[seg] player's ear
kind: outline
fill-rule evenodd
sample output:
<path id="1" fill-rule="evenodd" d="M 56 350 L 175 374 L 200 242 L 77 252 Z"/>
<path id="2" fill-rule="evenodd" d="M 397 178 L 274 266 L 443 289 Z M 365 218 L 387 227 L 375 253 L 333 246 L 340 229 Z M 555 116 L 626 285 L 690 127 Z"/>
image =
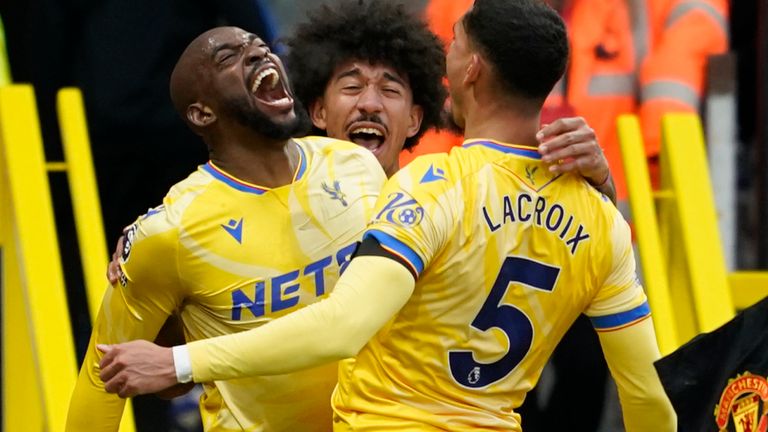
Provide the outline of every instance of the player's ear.
<path id="1" fill-rule="evenodd" d="M 309 108 L 309 114 L 313 124 L 317 128 L 322 130 L 326 130 L 327 124 L 326 115 L 327 115 L 324 104 L 324 101 L 322 97 L 320 97 L 314 101 Z"/>
<path id="2" fill-rule="evenodd" d="M 198 127 L 204 127 L 209 125 L 216 121 L 216 116 L 210 108 L 199 102 L 196 102 L 188 106 L 186 113 L 187 120 L 192 124 Z"/>
<path id="3" fill-rule="evenodd" d="M 466 85 L 470 85 L 477 81 L 480 75 L 481 68 L 482 66 L 482 62 L 479 55 L 474 52 L 470 57 L 469 61 L 467 65 L 463 82 Z"/>
<path id="4" fill-rule="evenodd" d="M 408 138 L 412 137 L 418 133 L 420 129 L 423 118 L 423 109 L 420 105 L 412 104 L 409 115 L 409 122 L 407 132 L 407 136 Z"/>

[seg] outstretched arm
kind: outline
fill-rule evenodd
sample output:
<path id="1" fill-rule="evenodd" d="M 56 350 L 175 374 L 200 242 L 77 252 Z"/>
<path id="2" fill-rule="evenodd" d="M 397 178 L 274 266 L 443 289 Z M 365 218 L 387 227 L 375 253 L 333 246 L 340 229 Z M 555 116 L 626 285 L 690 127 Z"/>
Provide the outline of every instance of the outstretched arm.
<path id="1" fill-rule="evenodd" d="M 558 174 L 567 172 L 576 171 L 590 183 L 596 189 L 607 196 L 615 205 L 616 201 L 616 192 L 607 161 L 599 144 L 595 132 L 582 117 L 561 118 L 552 123 L 543 127 L 536 136 L 540 142 L 539 150 L 542 155 L 542 160 L 550 164 L 550 171 Z"/>
<path id="2" fill-rule="evenodd" d="M 248 376 L 283 374 L 354 356 L 400 309 L 410 297 L 415 285 L 414 277 L 403 265 L 389 258 L 380 256 L 358 256 L 353 259 L 328 298 L 260 327 L 243 332 L 193 342 L 184 346 L 188 353 L 176 346 L 176 360 L 187 355 L 191 363 L 191 374 L 196 382 L 231 379 Z M 101 363 L 102 371 L 101 378 L 105 381 L 107 391 L 116 392 L 122 397 L 155 392 L 185 379 L 182 365 L 176 365 L 173 351 L 142 340 L 103 348 L 107 351 Z"/>

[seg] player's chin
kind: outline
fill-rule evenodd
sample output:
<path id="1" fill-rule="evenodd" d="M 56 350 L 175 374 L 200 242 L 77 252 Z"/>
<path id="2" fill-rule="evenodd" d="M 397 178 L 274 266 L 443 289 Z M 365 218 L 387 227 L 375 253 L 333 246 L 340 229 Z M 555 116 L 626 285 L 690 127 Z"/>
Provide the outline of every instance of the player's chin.
<path id="1" fill-rule="evenodd" d="M 161 391 L 154 394 L 159 398 L 166 400 L 170 400 L 175 398 L 186 394 L 194 388 L 195 384 L 193 381 L 189 383 L 180 383 Z"/>

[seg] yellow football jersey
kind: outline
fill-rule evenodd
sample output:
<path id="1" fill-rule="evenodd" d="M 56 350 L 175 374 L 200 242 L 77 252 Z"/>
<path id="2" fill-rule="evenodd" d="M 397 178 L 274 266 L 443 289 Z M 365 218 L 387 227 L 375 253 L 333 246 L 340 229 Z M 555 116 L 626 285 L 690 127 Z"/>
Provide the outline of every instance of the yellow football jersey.
<path id="1" fill-rule="evenodd" d="M 549 172 L 535 148 L 482 140 L 469 140 L 449 154 L 420 157 L 389 180 L 381 194 L 365 236 L 374 236 L 383 248 L 403 259 L 417 278 L 414 294 L 397 315 L 362 350 L 354 363 L 343 365 L 333 400 L 337 430 L 520 430 L 519 417 L 514 411 L 534 385 L 557 343 L 579 314 L 586 311 L 598 330 L 608 331 L 649 317 L 645 295 L 636 279 L 629 227 L 609 200 L 576 175 L 555 176 Z"/>
<path id="2" fill-rule="evenodd" d="M 84 365 L 80 385 L 103 386 L 98 378 L 98 354 L 93 343 L 115 343 L 138 339 L 153 339 L 168 315 L 178 313 L 188 341 L 248 330 L 319 300 L 333 288 L 342 268 L 350 261 L 386 177 L 372 153 L 351 143 L 318 137 L 296 139 L 302 157 L 292 184 L 270 190 L 235 179 L 210 162 L 171 189 L 162 206 L 150 211 L 129 228 L 121 263 L 123 273 L 118 284 L 107 293 Z M 291 374 L 206 383 L 201 402 L 204 429 L 210 431 L 325 431 L 331 428 L 330 395 L 337 381 L 336 364 Z M 99 416 L 114 415 L 101 412 Z"/>

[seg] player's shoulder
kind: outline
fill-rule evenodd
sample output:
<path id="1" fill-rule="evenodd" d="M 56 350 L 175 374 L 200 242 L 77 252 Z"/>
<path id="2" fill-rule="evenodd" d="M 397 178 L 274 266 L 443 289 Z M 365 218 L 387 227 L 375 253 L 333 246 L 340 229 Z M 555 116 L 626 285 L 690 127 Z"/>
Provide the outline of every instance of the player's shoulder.
<path id="1" fill-rule="evenodd" d="M 317 136 L 308 136 L 301 138 L 296 138 L 295 141 L 307 152 L 309 157 L 324 157 L 346 155 L 353 157 L 359 157 L 368 161 L 372 160 L 375 161 L 375 158 L 371 152 L 366 149 L 348 141 L 341 140 L 327 137 Z"/>
<path id="2" fill-rule="evenodd" d="M 317 136 L 309 136 L 295 139 L 305 153 L 311 164 L 327 162 L 330 158 L 331 165 L 340 166 L 346 169 L 371 171 L 384 173 L 381 166 L 374 155 L 370 151 L 351 142 L 327 137 Z"/>
<path id="3" fill-rule="evenodd" d="M 578 200 L 579 206 L 586 215 L 591 225 L 595 226 L 598 230 L 597 232 L 603 232 L 605 236 L 613 238 L 616 236 L 629 236 L 630 227 L 619 210 L 616 206 L 607 196 L 588 184 L 582 177 L 576 174 L 566 174 L 563 180 L 570 183 L 573 190 L 565 192 L 566 199 L 573 200 Z"/>
<path id="4" fill-rule="evenodd" d="M 202 169 L 198 169 L 183 180 L 177 183 L 170 188 L 160 205 L 151 208 L 137 218 L 132 226 L 141 237 L 149 237 L 175 229 L 179 227 L 186 211 L 190 208 L 190 204 L 207 190 L 212 183 L 212 177 L 206 174 Z"/>
<path id="5" fill-rule="evenodd" d="M 427 154 L 418 156 L 400 170 L 393 176 L 392 181 L 406 185 L 410 185 L 424 187 L 438 187 L 443 184 L 449 184 L 456 173 L 449 154 L 445 153 L 436 153 L 434 154 Z"/>

